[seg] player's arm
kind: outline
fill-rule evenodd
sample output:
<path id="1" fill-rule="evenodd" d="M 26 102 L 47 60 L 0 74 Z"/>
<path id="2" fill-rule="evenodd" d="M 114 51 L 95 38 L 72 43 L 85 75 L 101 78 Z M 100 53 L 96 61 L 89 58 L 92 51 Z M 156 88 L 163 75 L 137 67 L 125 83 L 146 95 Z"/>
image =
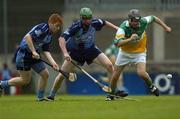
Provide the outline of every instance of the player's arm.
<path id="1" fill-rule="evenodd" d="M 93 19 L 92 22 L 93 28 L 94 26 L 97 31 L 98 31 L 102 29 L 102 27 L 107 26 L 116 30 L 117 31 L 119 27 L 115 25 L 108 21 L 101 19 Z"/>
<path id="2" fill-rule="evenodd" d="M 111 28 L 118 30 L 119 27 L 115 25 L 108 21 L 105 21 L 105 25 Z"/>
<path id="3" fill-rule="evenodd" d="M 161 19 L 155 16 L 151 15 L 152 16 L 143 17 L 145 18 L 147 23 L 149 24 L 153 22 L 157 23 L 158 24 L 162 27 L 163 27 L 165 31 L 170 32 L 171 32 L 171 28 L 164 23 Z"/>
<path id="4" fill-rule="evenodd" d="M 65 41 L 64 37 L 60 37 L 59 40 L 59 45 L 63 53 L 64 57 L 67 61 L 71 61 L 71 57 L 69 55 L 67 51 L 66 45 L 66 41 Z"/>
<path id="5" fill-rule="evenodd" d="M 32 53 L 33 57 L 33 58 L 38 59 L 40 58 L 39 54 L 36 52 L 32 39 L 31 35 L 29 34 L 28 33 L 25 37 L 26 41 L 27 44 Z"/>
<path id="6" fill-rule="evenodd" d="M 53 58 L 50 52 L 50 41 L 49 43 L 43 44 L 42 49 L 45 56 L 48 60 L 55 70 L 59 70 L 59 67 Z"/>
<path id="7" fill-rule="evenodd" d="M 136 34 L 132 34 L 130 38 L 125 38 L 125 33 L 123 29 L 121 28 L 119 28 L 117 32 L 115 37 L 114 44 L 118 47 L 120 47 L 127 44 L 131 41 L 137 39 L 138 35 Z"/>
<path id="8" fill-rule="evenodd" d="M 71 58 L 68 52 L 67 53 L 66 42 L 67 41 L 79 30 L 79 22 L 76 22 L 72 24 L 62 35 L 62 36 L 59 37 L 59 45 L 63 53 L 64 57 L 67 61 L 71 61 Z"/>
<path id="9" fill-rule="evenodd" d="M 168 24 L 166 24 L 159 18 L 155 16 L 154 15 L 155 21 L 156 23 L 163 27 L 165 31 L 170 32 L 171 32 L 171 28 L 168 26 L 166 25 Z"/>
<path id="10" fill-rule="evenodd" d="M 45 51 L 43 52 L 45 56 L 48 60 L 55 70 L 59 70 L 59 66 L 58 65 L 53 58 L 50 52 L 49 51 Z"/>
<path id="11" fill-rule="evenodd" d="M 46 24 L 41 24 L 37 25 L 25 36 L 26 42 L 28 46 L 32 53 L 32 57 L 36 59 L 39 59 L 40 57 L 40 56 L 36 51 L 35 47 L 34 46 L 34 42 L 37 40 L 39 40 L 39 37 L 43 34 L 48 30 L 48 25 Z"/>

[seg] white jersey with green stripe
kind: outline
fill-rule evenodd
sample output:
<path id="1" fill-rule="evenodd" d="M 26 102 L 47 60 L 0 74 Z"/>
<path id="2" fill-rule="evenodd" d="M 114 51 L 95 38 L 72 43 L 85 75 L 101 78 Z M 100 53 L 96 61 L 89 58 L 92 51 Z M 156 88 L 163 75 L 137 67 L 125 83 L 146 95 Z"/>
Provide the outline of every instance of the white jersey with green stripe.
<path id="1" fill-rule="evenodd" d="M 143 17 L 140 19 L 139 26 L 137 29 L 133 29 L 133 28 L 129 26 L 129 21 L 127 20 L 123 22 L 120 26 L 120 27 L 117 32 L 116 35 L 116 39 L 123 40 L 127 38 L 130 38 L 132 34 L 137 34 L 139 37 L 136 41 L 141 39 L 141 37 L 143 34 L 148 25 L 154 21 L 155 20 L 155 16 L 145 16 L 147 17 Z"/>

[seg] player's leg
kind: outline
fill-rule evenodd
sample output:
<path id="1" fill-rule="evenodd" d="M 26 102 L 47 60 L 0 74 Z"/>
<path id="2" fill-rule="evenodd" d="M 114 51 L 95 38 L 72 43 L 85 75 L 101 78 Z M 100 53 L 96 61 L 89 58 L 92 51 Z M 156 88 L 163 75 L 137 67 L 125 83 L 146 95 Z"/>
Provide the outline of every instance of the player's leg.
<path id="1" fill-rule="evenodd" d="M 117 82 L 117 91 L 115 93 L 116 96 L 124 97 L 128 96 L 128 92 L 126 92 L 123 84 L 123 73 L 121 73 Z"/>
<path id="2" fill-rule="evenodd" d="M 41 76 L 38 83 L 38 90 L 45 90 L 45 86 L 46 87 L 49 76 L 49 73 L 47 68 L 45 69 L 38 74 Z"/>
<path id="3" fill-rule="evenodd" d="M 102 80 L 109 83 L 110 81 L 110 76 L 109 76 L 107 71 L 106 75 L 101 77 L 101 81 Z M 114 65 L 116 58 L 116 56 L 114 55 L 108 55 L 109 60 L 111 61 L 113 65 Z"/>
<path id="4" fill-rule="evenodd" d="M 21 71 L 20 69 L 19 74 L 20 72 L 20 77 L 16 77 L 12 78 L 11 79 L 6 81 L 2 81 L 0 82 L 0 86 L 1 90 L 4 88 L 12 86 L 21 86 L 25 85 L 29 83 L 31 79 L 31 71 L 30 70 L 28 71 Z"/>
<path id="5" fill-rule="evenodd" d="M 103 53 L 102 53 L 96 58 L 95 58 L 94 62 L 99 64 L 103 66 L 104 68 L 105 66 L 105 68 L 109 74 L 109 82 L 112 75 L 112 72 L 114 69 L 112 64 L 108 57 Z M 128 93 L 123 90 L 122 91 L 122 87 L 121 90 L 116 90 L 115 94 L 118 94 L 116 95 L 124 97 L 128 95 Z M 116 85 L 115 90 L 117 87 L 118 86 L 119 87 L 117 82 L 122 82 L 122 75 L 121 72 L 117 78 L 117 81 L 115 83 Z"/>
<path id="6" fill-rule="evenodd" d="M 120 75 L 122 75 L 122 73 L 127 64 L 131 61 L 130 60 L 124 52 L 119 51 L 118 55 L 117 56 L 114 68 L 114 71 L 111 78 L 111 87 L 112 91 L 110 95 L 107 96 L 106 100 L 113 100 L 114 98 L 115 97 L 111 96 L 112 94 L 115 95 L 115 93 L 117 89 L 116 90 L 117 86 L 117 82 L 119 79 Z"/>
<path id="7" fill-rule="evenodd" d="M 124 90 L 123 83 L 123 73 L 121 73 L 117 82 L 117 89 L 120 90 Z"/>
<path id="8" fill-rule="evenodd" d="M 113 65 L 109 59 L 104 53 L 100 53 L 93 61 L 93 62 L 102 66 L 107 70 L 109 78 L 112 76 L 113 69 L 114 71 Z"/>
<path id="9" fill-rule="evenodd" d="M 111 85 L 112 93 L 115 93 L 117 86 L 117 82 L 119 79 L 120 75 L 122 75 L 122 73 L 125 67 L 125 65 L 121 66 L 119 66 L 115 65 L 114 67 L 114 71 L 112 76 L 111 79 Z"/>
<path id="10" fill-rule="evenodd" d="M 47 68 L 45 69 L 39 73 L 40 77 L 38 81 L 37 91 L 37 95 L 38 101 L 45 101 L 43 100 L 47 101 L 46 100 L 44 97 L 45 90 L 49 76 L 49 72 L 48 72 Z"/>
<path id="11" fill-rule="evenodd" d="M 117 82 L 117 88 L 116 95 L 119 96 L 123 97 L 128 96 L 128 94 L 124 89 L 123 81 L 123 77 L 122 73 L 121 73 Z M 116 60 L 116 56 L 112 54 L 113 55 L 109 55 L 109 57 L 108 57 L 114 66 Z M 107 82 L 110 82 L 110 78 L 109 81 Z M 108 80 L 108 78 L 105 79 Z"/>
<path id="12" fill-rule="evenodd" d="M 32 64 L 32 69 L 37 73 L 41 76 L 40 77 L 38 81 L 37 90 L 37 97 L 38 101 L 42 101 L 46 100 L 44 97 L 45 90 L 49 76 L 49 74 L 48 70 L 45 66 L 45 64 L 41 61 L 36 62 L 33 66 Z"/>
<path id="13" fill-rule="evenodd" d="M 113 98 L 115 97 L 111 95 L 115 95 L 117 86 L 117 82 L 119 79 L 119 77 L 123 71 L 123 70 L 125 66 L 119 66 L 115 65 L 114 67 L 114 71 L 112 75 L 111 80 L 110 86 L 112 90 L 112 92 L 108 95 L 107 95 L 106 99 L 107 101 L 115 99 Z"/>
<path id="14" fill-rule="evenodd" d="M 157 96 L 159 96 L 159 90 L 153 85 L 152 80 L 149 75 L 146 71 L 146 63 L 142 62 L 138 62 L 140 63 L 137 63 L 137 73 L 145 82 L 150 89 L 153 94 Z"/>
<path id="15" fill-rule="evenodd" d="M 15 77 L 9 80 L 9 81 L 4 82 L 0 83 L 2 84 L 2 88 L 4 86 L 9 86 L 7 85 L 14 86 L 21 86 L 29 83 L 31 79 L 31 65 L 32 65 L 29 59 L 26 54 L 28 54 L 23 50 L 22 50 L 18 52 L 16 58 L 16 67 L 20 74 L 20 77 Z"/>
<path id="16" fill-rule="evenodd" d="M 123 73 L 121 73 L 117 82 L 117 91 L 118 89 L 117 93 L 116 91 L 117 95 L 122 96 L 123 96 L 123 97 L 128 95 L 127 91 L 126 93 L 125 91 L 123 81 Z M 116 56 L 113 54 L 108 57 L 113 64 L 114 65 L 116 60 Z"/>
<path id="17" fill-rule="evenodd" d="M 21 86 L 25 85 L 29 83 L 31 79 L 31 71 L 19 71 L 20 75 L 20 77 L 15 77 L 11 79 L 8 81 L 8 85 L 13 86 Z"/>
<path id="18" fill-rule="evenodd" d="M 55 79 L 52 87 L 48 97 L 46 98 L 53 100 L 54 100 L 54 98 L 63 81 L 64 77 L 60 72 L 56 77 Z M 73 71 L 73 67 L 75 67 L 69 62 L 68 62 L 65 60 L 61 68 L 61 70 L 65 71 L 66 72 L 72 72 Z"/>

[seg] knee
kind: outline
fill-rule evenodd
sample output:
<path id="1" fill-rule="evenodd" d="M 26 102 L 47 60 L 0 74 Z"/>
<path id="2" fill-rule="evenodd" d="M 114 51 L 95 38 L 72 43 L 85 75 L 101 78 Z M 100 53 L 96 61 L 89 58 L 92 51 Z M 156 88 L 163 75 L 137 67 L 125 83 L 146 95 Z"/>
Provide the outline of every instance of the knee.
<path id="1" fill-rule="evenodd" d="M 31 79 L 29 78 L 21 78 L 22 85 L 26 85 L 29 84 Z"/>
<path id="2" fill-rule="evenodd" d="M 107 65 L 106 63 L 106 67 L 108 71 L 108 72 L 112 73 L 114 70 L 113 64 L 112 63 L 108 63 Z"/>
<path id="3" fill-rule="evenodd" d="M 48 80 L 49 76 L 49 72 L 47 71 L 45 72 L 41 75 L 42 79 L 47 80 Z"/>
<path id="4" fill-rule="evenodd" d="M 58 81 L 63 80 L 64 79 L 62 74 L 60 73 L 56 76 L 55 80 Z"/>

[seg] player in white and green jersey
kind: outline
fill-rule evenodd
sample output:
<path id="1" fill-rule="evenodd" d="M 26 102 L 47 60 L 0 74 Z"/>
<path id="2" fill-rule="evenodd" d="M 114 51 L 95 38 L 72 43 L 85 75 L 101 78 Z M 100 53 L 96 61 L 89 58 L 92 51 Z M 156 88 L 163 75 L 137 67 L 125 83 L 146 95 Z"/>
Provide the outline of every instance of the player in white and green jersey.
<path id="1" fill-rule="evenodd" d="M 145 31 L 149 24 L 154 22 L 158 24 L 162 27 L 163 27 L 165 31 L 170 32 L 171 32 L 171 28 L 166 25 L 163 21 L 158 18 L 159 17 L 153 16 L 141 17 L 140 13 L 139 15 L 139 10 L 135 9 L 131 9 L 128 15 L 128 20 L 125 20 L 120 26 L 120 27 L 117 32 L 116 35 L 114 42 L 114 43 L 117 47 L 121 47 L 121 51 L 119 51 L 115 64 L 115 69 L 111 79 L 111 84 L 112 92 L 110 93 L 114 94 L 115 92 L 117 82 L 118 78 L 121 74 L 126 66 L 130 63 L 134 63 L 136 65 L 137 69 L 137 73 L 145 82 L 150 89 L 150 90 L 154 95 L 159 96 L 159 90 L 154 86 L 150 77 L 146 71 L 146 43 L 147 39 Z M 112 95 L 108 95 L 107 98 L 107 100 L 113 100 L 114 97 Z"/>

